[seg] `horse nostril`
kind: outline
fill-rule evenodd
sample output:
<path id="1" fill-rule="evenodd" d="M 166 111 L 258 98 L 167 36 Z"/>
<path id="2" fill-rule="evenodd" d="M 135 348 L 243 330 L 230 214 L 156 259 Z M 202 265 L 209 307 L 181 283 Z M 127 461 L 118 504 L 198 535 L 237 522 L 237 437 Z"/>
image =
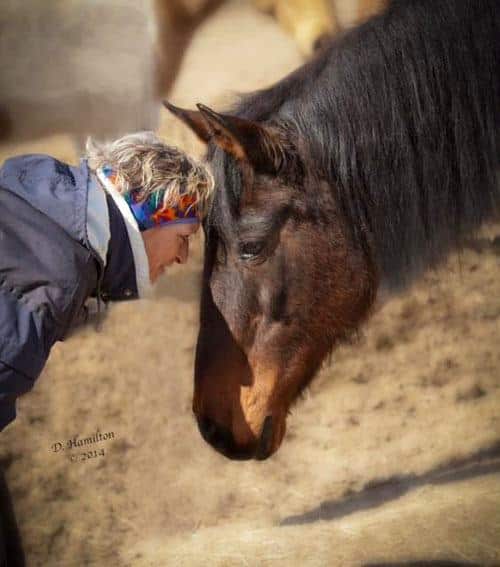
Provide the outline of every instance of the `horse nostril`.
<path id="1" fill-rule="evenodd" d="M 205 441 L 220 451 L 224 452 L 230 450 L 234 445 L 234 441 L 231 432 L 223 427 L 217 424 L 208 417 L 202 417 L 198 422 L 199 429 Z"/>
<path id="2" fill-rule="evenodd" d="M 256 459 L 261 460 L 265 460 L 270 456 L 272 452 L 273 430 L 273 419 L 271 415 L 269 415 L 265 418 L 260 439 L 256 454 Z"/>
<path id="3" fill-rule="evenodd" d="M 252 458 L 254 456 L 255 446 L 247 446 L 239 447 L 235 442 L 232 432 L 224 427 L 217 424 L 208 417 L 198 418 L 198 426 L 203 439 L 219 452 L 229 458 L 239 460 Z"/>

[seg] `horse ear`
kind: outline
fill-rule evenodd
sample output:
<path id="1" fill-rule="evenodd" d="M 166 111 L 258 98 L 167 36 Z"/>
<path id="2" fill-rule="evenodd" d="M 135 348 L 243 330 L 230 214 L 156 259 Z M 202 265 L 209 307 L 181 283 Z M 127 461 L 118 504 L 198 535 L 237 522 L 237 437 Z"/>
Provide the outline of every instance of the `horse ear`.
<path id="1" fill-rule="evenodd" d="M 197 104 L 200 113 L 209 125 L 212 134 L 211 141 L 239 160 L 247 160 L 257 172 L 275 174 L 278 170 L 282 161 L 282 154 L 279 144 L 272 134 L 263 126 L 255 122 L 234 116 L 220 114 L 201 104 Z"/>
<path id="2" fill-rule="evenodd" d="M 179 108 L 165 100 L 163 100 L 163 105 L 173 114 L 188 126 L 203 142 L 208 143 L 212 136 L 212 131 L 210 126 L 203 116 L 201 112 Z"/>

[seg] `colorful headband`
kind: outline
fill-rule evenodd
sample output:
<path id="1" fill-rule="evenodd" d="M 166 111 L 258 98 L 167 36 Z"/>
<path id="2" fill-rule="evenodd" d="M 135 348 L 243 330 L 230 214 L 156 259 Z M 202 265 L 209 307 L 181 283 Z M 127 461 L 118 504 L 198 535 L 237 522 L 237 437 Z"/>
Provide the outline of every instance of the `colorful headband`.
<path id="1" fill-rule="evenodd" d="M 164 207 L 163 203 L 166 189 L 161 189 L 153 193 L 145 199 L 141 201 L 139 189 L 134 189 L 123 195 L 136 220 L 141 231 L 167 224 L 194 223 L 199 222 L 195 205 L 196 199 L 192 196 L 185 194 L 181 196 L 177 205 L 169 207 Z M 103 175 L 115 185 L 116 180 L 116 174 L 110 166 L 104 166 L 102 170 Z"/>

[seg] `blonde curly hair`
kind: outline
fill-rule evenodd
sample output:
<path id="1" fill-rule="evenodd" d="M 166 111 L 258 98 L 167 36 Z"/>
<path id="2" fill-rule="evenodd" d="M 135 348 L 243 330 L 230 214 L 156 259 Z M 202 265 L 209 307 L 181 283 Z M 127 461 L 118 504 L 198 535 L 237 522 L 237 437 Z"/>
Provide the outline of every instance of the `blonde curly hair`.
<path id="1" fill-rule="evenodd" d="M 113 142 L 99 143 L 89 137 L 86 144 L 86 156 L 90 168 L 95 171 L 105 166 L 111 167 L 116 177 L 117 190 L 124 195 L 133 190 L 136 191 L 140 201 L 145 200 L 157 192 L 164 191 L 163 204 L 165 208 L 177 205 L 181 196 L 194 197 L 197 213 L 201 216 L 206 213 L 214 187 L 213 177 L 207 167 L 193 159 L 177 148 L 165 144 L 154 132 L 146 131 L 123 136 Z"/>

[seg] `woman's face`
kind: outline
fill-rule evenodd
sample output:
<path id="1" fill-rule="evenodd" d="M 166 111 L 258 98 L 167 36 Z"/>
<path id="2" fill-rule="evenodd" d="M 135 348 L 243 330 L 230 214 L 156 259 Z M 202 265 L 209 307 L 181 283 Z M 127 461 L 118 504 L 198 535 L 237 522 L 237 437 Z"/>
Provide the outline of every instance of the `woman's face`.
<path id="1" fill-rule="evenodd" d="M 150 280 L 153 284 L 167 267 L 175 262 L 182 264 L 186 263 L 189 255 L 189 237 L 199 229 L 199 222 L 185 224 L 179 223 L 170 225 L 168 224 L 143 231 L 142 234 L 149 263 Z"/>

